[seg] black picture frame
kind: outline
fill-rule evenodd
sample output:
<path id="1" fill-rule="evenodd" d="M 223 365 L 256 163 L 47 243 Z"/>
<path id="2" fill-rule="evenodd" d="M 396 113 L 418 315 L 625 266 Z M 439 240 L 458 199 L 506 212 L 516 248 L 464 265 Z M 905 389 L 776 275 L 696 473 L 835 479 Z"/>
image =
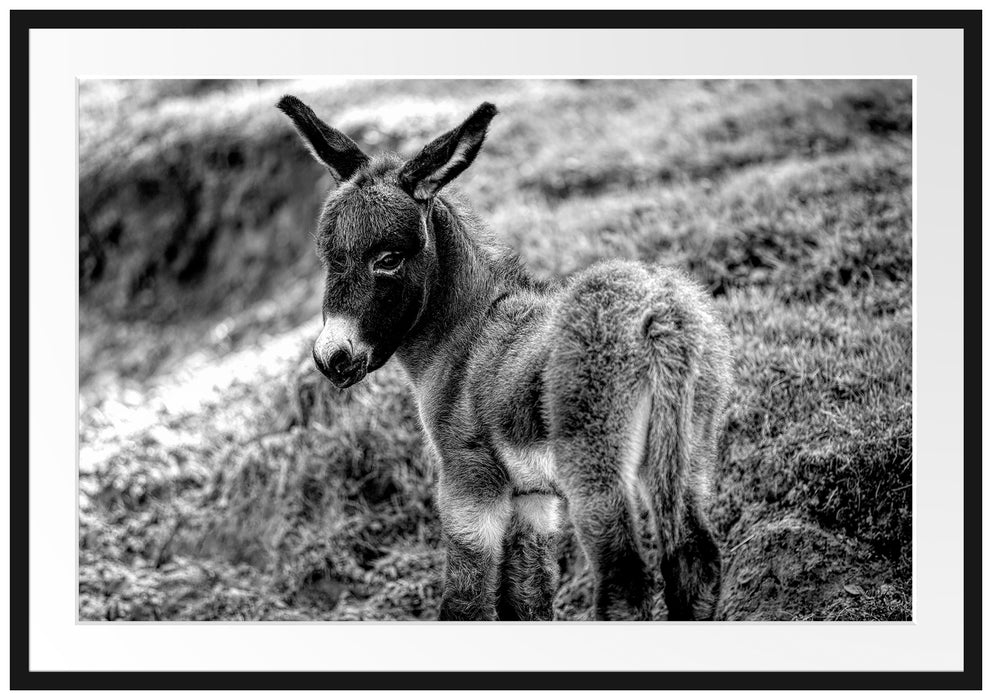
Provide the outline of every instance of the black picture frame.
<path id="1" fill-rule="evenodd" d="M 810 10 L 806 11 L 752 10 L 665 11 L 645 10 L 518 10 L 286 11 L 276 10 L 228 11 L 15 10 L 10 12 L 11 114 L 10 126 L 11 384 L 10 526 L 11 530 L 10 633 L 10 681 L 12 689 L 235 689 L 239 690 L 294 689 L 630 689 L 641 690 L 664 689 L 898 689 L 902 690 L 977 689 L 981 688 L 981 552 L 981 149 L 981 11 Z M 29 301 L 28 297 L 29 213 L 28 208 L 29 30 L 39 28 L 300 28 L 402 27 L 407 28 L 470 27 L 507 28 L 953 28 L 963 30 L 964 110 L 964 229 L 964 367 L 969 379 L 964 386 L 964 616 L 963 671 L 878 672 L 515 672 L 66 672 L 30 671 L 28 653 L 29 472 L 28 427 Z"/>

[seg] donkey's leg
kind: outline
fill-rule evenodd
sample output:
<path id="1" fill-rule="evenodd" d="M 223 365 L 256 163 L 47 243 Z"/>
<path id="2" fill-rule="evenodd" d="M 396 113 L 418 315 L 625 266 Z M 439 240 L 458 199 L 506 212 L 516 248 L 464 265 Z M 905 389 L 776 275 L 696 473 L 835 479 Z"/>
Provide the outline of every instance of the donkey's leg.
<path id="1" fill-rule="evenodd" d="M 511 529 L 506 541 L 498 615 L 503 620 L 551 620 L 553 616 L 553 602 L 559 579 L 557 555 L 560 531 L 559 499 L 554 495 L 532 494 L 514 498 L 515 509 Z"/>
<path id="2" fill-rule="evenodd" d="M 637 524 L 636 473 L 643 449 L 647 410 L 635 376 L 628 386 L 622 383 L 623 375 L 614 374 L 613 381 L 595 381 L 588 365 L 602 360 L 602 355 L 572 353 L 556 365 L 550 388 L 552 427 L 559 480 L 579 542 L 593 571 L 595 583 L 595 614 L 597 619 L 649 619 L 651 583 L 641 552 Z"/>
<path id="3" fill-rule="evenodd" d="M 594 603 L 595 618 L 602 620 L 648 619 L 650 611 L 650 582 L 639 546 L 635 517 L 629 490 L 618 473 L 619 460 L 591 460 L 582 458 L 590 453 L 592 445 L 577 442 L 562 450 L 561 480 L 569 506 L 569 511 L 578 539 L 593 572 L 595 584 Z"/>
<path id="4" fill-rule="evenodd" d="M 661 569 L 665 584 L 665 597 L 669 620 L 709 620 L 713 619 L 719 595 L 721 580 L 721 559 L 720 550 L 711 528 L 694 497 L 684 516 L 682 529 L 683 539 L 673 547 L 662 549 Z"/>
<path id="5" fill-rule="evenodd" d="M 447 483 L 443 477 L 438 483 L 438 502 L 447 554 L 443 592 L 439 615 L 440 620 L 496 620 L 496 606 L 499 583 L 499 569 L 503 554 L 504 540 L 512 513 L 509 492 L 505 487 L 485 482 L 469 482 Z"/>

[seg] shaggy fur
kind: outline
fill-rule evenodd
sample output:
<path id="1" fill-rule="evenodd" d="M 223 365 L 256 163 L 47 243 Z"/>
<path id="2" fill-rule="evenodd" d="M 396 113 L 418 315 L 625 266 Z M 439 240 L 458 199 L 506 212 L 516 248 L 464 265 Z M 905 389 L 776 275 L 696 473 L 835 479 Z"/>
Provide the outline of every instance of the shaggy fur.
<path id="1" fill-rule="evenodd" d="M 325 329 L 314 349 L 317 366 L 338 386 L 351 386 L 395 354 L 410 378 L 427 439 L 439 462 L 437 501 L 448 554 L 439 619 L 550 619 L 558 574 L 555 554 L 564 504 L 595 576 L 595 614 L 598 619 L 647 619 L 652 591 L 636 528 L 639 494 L 644 494 L 656 531 L 670 619 L 711 619 L 720 593 L 720 551 L 705 517 L 707 483 L 725 427 L 732 376 L 727 334 L 698 285 L 674 270 L 620 261 L 597 265 L 561 285 L 533 282 L 515 258 L 495 245 L 482 224 L 457 197 L 437 193 L 478 154 L 496 108 L 484 103 L 462 125 L 438 138 L 406 164 L 391 156 L 369 159 L 355 154 L 350 139 L 322 123 L 294 97 L 280 101 L 317 158 L 338 173 L 360 164 L 329 197 L 318 226 L 318 251 L 327 271 L 324 302 Z"/>

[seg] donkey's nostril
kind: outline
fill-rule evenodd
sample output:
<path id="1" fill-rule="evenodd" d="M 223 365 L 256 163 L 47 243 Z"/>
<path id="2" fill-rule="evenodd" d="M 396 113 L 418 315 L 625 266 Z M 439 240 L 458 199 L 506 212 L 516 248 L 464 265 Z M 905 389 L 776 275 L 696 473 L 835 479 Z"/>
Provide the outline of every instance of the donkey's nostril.
<path id="1" fill-rule="evenodd" d="M 331 371 L 340 376 L 346 375 L 350 369 L 351 361 L 351 355 L 347 350 L 341 349 L 337 349 L 332 355 L 328 362 L 328 365 Z"/>

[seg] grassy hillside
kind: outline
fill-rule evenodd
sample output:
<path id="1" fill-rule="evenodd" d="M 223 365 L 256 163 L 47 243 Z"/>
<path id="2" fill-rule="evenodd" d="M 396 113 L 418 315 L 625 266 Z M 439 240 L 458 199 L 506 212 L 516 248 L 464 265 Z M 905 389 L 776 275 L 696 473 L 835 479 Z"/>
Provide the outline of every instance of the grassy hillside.
<path id="1" fill-rule="evenodd" d="M 391 364 L 344 393 L 333 389 L 313 371 L 308 349 L 319 328 L 320 275 L 309 232 L 330 179 L 310 160 L 273 104 L 281 93 L 294 92 L 368 149 L 389 148 L 407 156 L 487 99 L 501 107 L 483 154 L 458 184 L 536 276 L 567 275 L 608 257 L 634 258 L 685 267 L 709 287 L 734 338 L 739 378 L 725 460 L 718 469 L 711 511 L 725 554 L 724 619 L 907 619 L 911 613 L 912 393 L 911 84 L 907 81 L 415 81 L 330 82 L 184 81 L 84 82 L 80 92 L 80 487 L 80 616 L 85 619 L 431 619 L 436 611 L 443 557 L 432 496 L 432 472 L 401 371 Z M 558 619 L 584 619 L 591 603 L 591 580 L 571 535 L 562 544 L 563 583 L 556 604 Z"/>

